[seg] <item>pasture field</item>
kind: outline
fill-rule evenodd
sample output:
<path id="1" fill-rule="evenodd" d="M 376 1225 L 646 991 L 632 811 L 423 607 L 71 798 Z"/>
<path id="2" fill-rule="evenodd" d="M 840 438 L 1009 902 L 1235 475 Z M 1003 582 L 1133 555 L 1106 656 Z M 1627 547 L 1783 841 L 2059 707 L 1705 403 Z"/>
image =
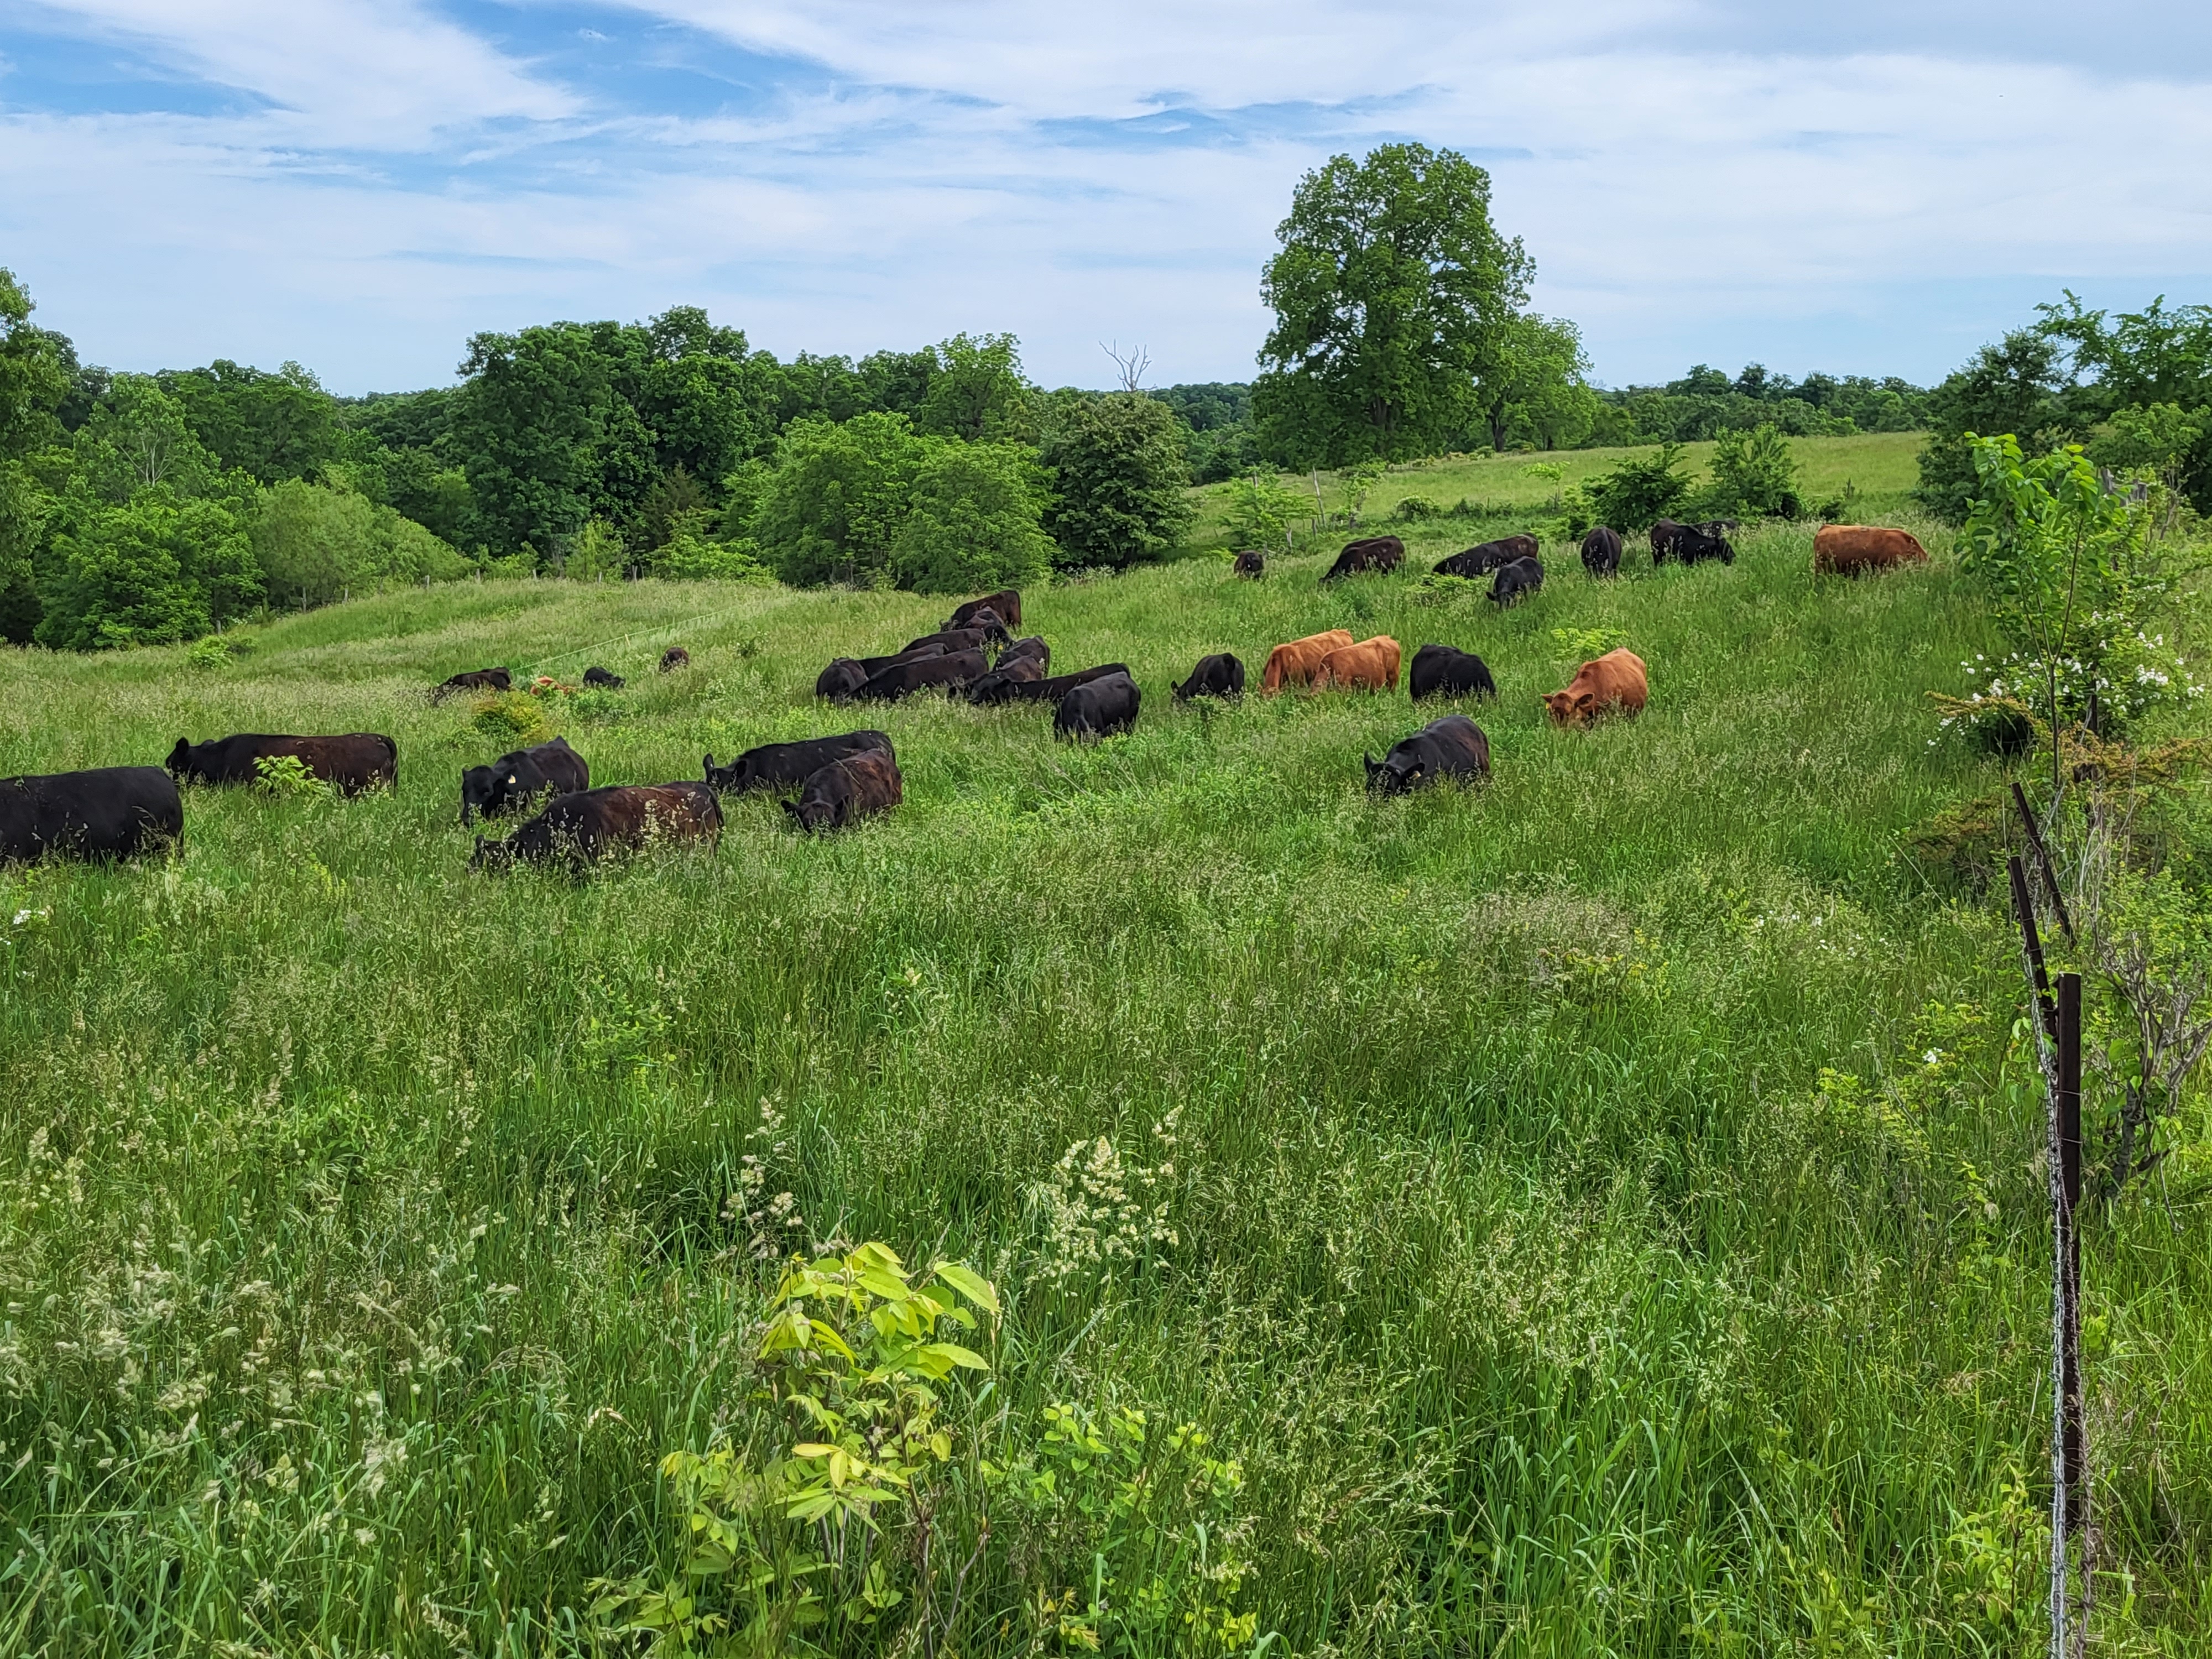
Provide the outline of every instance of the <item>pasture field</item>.
<path id="1" fill-rule="evenodd" d="M 1362 513 L 1363 524 L 1389 527 L 1397 502 L 1415 495 L 1448 509 L 1462 500 L 1491 509 L 1492 517 L 1526 515 L 1531 522 L 1512 524 L 1511 530 L 1529 529 L 1535 520 L 1551 516 L 1553 491 L 1585 483 L 1630 456 L 1651 453 L 1656 446 L 1438 458 L 1401 464 L 1376 483 Z M 1918 482 L 1917 458 L 1926 434 L 1912 432 L 1790 439 L 1790 448 L 1800 468 L 1801 489 L 1809 504 L 1843 497 L 1849 484 L 1853 521 L 1893 523 L 1917 512 L 1911 496 Z M 1203 550 L 1225 545 L 1226 484 L 1213 484 L 1195 492 L 1200 513 L 1185 544 Z M 1715 447 L 1708 441 L 1682 446 L 1685 471 L 1702 484 Z M 1323 500 L 1331 514 L 1342 511 L 1336 474 L 1322 473 Z M 1557 483 L 1527 471 L 1532 464 L 1558 464 L 1562 476 Z M 1285 474 L 1281 482 L 1310 498 L 1311 477 Z M 1487 526 L 1468 541 L 1507 532 Z"/>
<path id="2" fill-rule="evenodd" d="M 1556 547 L 1541 597 L 1506 615 L 1389 576 L 1318 588 L 1319 553 L 1247 584 L 1207 557 L 1025 595 L 1058 669 L 1126 659 L 1146 695 L 1139 730 L 1085 750 L 1054 743 L 1047 713 L 926 700 L 848 714 L 814 705 L 812 678 L 832 654 L 894 649 L 950 609 L 938 599 L 696 584 L 495 583 L 378 597 L 246 629 L 244 655 L 0 653 L 0 773 L 160 761 L 180 734 L 379 730 L 398 740 L 398 787 L 359 799 L 193 790 L 181 854 L 132 866 L 0 868 L 0 1651 L 55 1655 L 532 1655 L 638 1650 L 592 1631 L 591 1583 L 678 1562 L 663 1455 L 758 1426 L 751 1360 L 778 1251 L 830 1239 L 970 1262 L 1005 1297 L 988 1378 L 947 1388 L 959 1486 L 945 1550 L 976 1564 L 948 1654 L 1082 1651 L 1069 1610 L 1103 1598 L 1110 1654 L 2021 1655 L 2040 1645 L 2049 1312 L 2039 1101 L 2014 1045 L 2019 970 L 2002 906 L 1917 866 L 1899 837 L 2003 776 L 1936 732 L 1925 697 L 1993 640 L 1939 532 L 1930 568 L 1858 583 L 1813 579 L 1805 526 L 1744 534 L 1739 562 L 1592 582 Z M 2185 1656 L 2212 1643 L 2212 1142 L 2200 1090 L 2168 1180 L 2090 1236 L 2103 1652 Z M 506 746 L 483 704 L 423 688 L 492 661 L 574 679 L 600 661 L 631 680 L 550 711 L 602 783 L 698 777 L 702 753 L 873 723 L 896 740 L 907 799 L 892 818 L 809 841 L 768 800 L 732 801 L 720 852 L 650 854 L 592 876 L 471 873 L 456 776 Z M 1368 799 L 1359 763 L 1439 711 L 1357 692 L 1177 708 L 1166 690 L 1205 651 L 1236 650 L 1255 679 L 1270 643 L 1334 625 L 1478 650 L 1497 675 L 1490 786 Z M 1049 1406 L 1204 1429 L 1210 1529 L 1139 1524 L 1184 1488 L 990 1483 L 1040 1468 Z M 1547 728 L 1536 697 L 1616 642 L 1650 664 L 1650 711 L 1583 733 Z M 836 1651 L 890 1650 L 896 1619 L 837 1627 Z M 1417 562 L 1462 544 L 1419 526 Z"/>

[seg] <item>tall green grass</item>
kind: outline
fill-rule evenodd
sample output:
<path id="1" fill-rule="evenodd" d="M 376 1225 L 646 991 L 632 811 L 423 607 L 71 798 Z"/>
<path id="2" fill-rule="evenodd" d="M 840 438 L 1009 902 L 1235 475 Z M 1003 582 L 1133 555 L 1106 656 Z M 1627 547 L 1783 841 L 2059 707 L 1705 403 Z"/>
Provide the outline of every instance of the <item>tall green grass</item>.
<path id="1" fill-rule="evenodd" d="M 830 654 L 894 649 L 945 608 L 917 597 L 678 585 L 491 584 L 386 596 L 252 629 L 226 666 L 165 653 L 0 655 L 0 772 L 158 761 L 179 734 L 377 729 L 399 741 L 399 787 L 354 801 L 195 790 L 173 861 L 0 870 L 0 1650 L 70 1655 L 588 1651 L 587 1582 L 675 1559 L 655 1458 L 744 1418 L 763 1269 L 731 1200 L 750 1155 L 805 1219 L 774 1239 L 872 1239 L 969 1259 L 1009 1296 L 993 1393 L 963 1425 L 1000 1453 L 1054 1400 L 1199 1421 L 1243 1468 L 1244 1603 L 1289 1653 L 2014 1654 L 2037 1644 L 2047 1322 L 2038 1106 L 2011 1039 L 2018 980 L 2003 914 L 1903 857 L 1899 834 L 2000 775 L 1935 734 L 1923 696 L 1994 641 L 1950 564 L 1858 583 L 1814 580 L 1804 530 L 1749 533 L 1739 562 L 1592 582 L 1554 549 L 1545 593 L 1504 616 L 1394 576 L 1318 587 L 1322 557 L 1280 561 L 1256 584 L 1205 559 L 1024 596 L 1060 668 L 1127 659 L 1146 695 L 1137 732 L 1087 750 L 1055 744 L 1045 714 L 918 701 L 854 718 L 813 704 L 811 678 Z M 644 857 L 589 878 L 470 873 L 456 775 L 501 747 L 465 699 L 431 706 L 425 686 L 490 661 L 574 678 L 599 660 L 631 686 L 568 702 L 556 720 L 605 783 L 696 776 L 701 755 L 873 721 L 896 740 L 908 793 L 895 817 L 831 839 L 795 837 L 772 802 L 732 802 L 720 851 Z M 2122 1212 L 2093 1251 L 2106 1641 L 2114 1652 L 2198 1653 L 2212 1630 L 2212 1319 L 2201 1192 Z M 1336 694 L 1176 708 L 1166 690 L 1197 658 L 1336 626 L 1479 650 L 1498 679 L 1489 787 L 1370 800 L 1358 763 L 1427 719 L 1397 696 Z M 1176 1239 L 1116 1273 L 1057 1279 L 1035 1196 L 1072 1142 L 1104 1137 L 1161 1177 Z M 959 1650 L 1025 1650 L 1024 1605 L 1090 1570 L 1015 1550 L 1002 1523 Z M 1650 664 L 1650 711 L 1583 733 L 1548 729 L 1536 698 L 1613 642 Z M 651 672 L 667 643 L 690 647 L 690 672 Z"/>

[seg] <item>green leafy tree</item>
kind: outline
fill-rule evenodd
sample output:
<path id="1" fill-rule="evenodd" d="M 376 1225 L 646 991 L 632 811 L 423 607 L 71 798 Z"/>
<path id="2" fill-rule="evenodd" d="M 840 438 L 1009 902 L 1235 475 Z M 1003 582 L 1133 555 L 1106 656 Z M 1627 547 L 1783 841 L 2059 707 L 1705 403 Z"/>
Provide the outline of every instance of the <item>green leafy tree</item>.
<path id="1" fill-rule="evenodd" d="M 77 471 L 102 498 L 120 505 L 143 489 L 161 485 L 179 497 L 206 495 L 220 477 L 220 464 L 193 432 L 182 405 L 151 376 L 126 374 L 114 376 L 111 392 L 74 436 Z"/>
<path id="2" fill-rule="evenodd" d="M 1017 339 L 1012 334 L 988 334 L 975 337 L 962 332 L 936 347 L 937 365 L 913 418 L 917 431 L 972 441 L 1032 442 L 1036 437 L 1033 390 L 1023 374 Z"/>
<path id="3" fill-rule="evenodd" d="M 155 377 L 162 391 L 175 403 L 195 436 L 224 469 L 239 469 L 265 485 L 287 478 L 310 477 L 343 453 L 345 439 L 338 400 L 325 391 L 314 375 L 296 362 L 288 362 L 271 374 L 220 358 L 205 368 L 164 373 Z"/>
<path id="4" fill-rule="evenodd" d="M 1178 544 L 1195 514 L 1188 496 L 1190 481 L 1182 428 L 1170 406 L 1139 393 L 1116 393 L 1081 400 L 1057 418 L 1042 447 L 1042 459 L 1052 471 L 1055 500 L 1046 523 L 1066 565 L 1121 567 L 1159 556 Z"/>
<path id="5" fill-rule="evenodd" d="M 841 424 L 811 419 L 793 423 L 779 443 L 775 470 L 752 520 L 753 538 L 763 557 L 782 580 L 799 586 L 843 581 L 865 586 L 889 586 L 893 550 L 914 482 L 931 447 L 902 415 L 870 412 Z"/>
<path id="6" fill-rule="evenodd" d="M 2077 422 L 2063 397 L 2069 380 L 2061 345 L 2043 331 L 2014 331 L 1996 344 L 1984 346 L 1966 366 L 1949 377 L 1930 394 L 1930 434 L 1919 459 L 1918 499 L 1934 513 L 1953 522 L 1962 522 L 1980 487 L 1972 446 L 1975 434 L 2013 433 L 2031 451 L 2077 436 Z"/>
<path id="7" fill-rule="evenodd" d="M 61 438 L 63 429 L 56 413 L 70 389 L 70 376 L 53 337 L 29 324 L 34 305 L 11 271 L 0 267 L 0 639 L 19 643 L 30 638 L 41 614 L 35 586 L 34 559 L 44 536 L 52 503 L 25 462 L 29 455 Z"/>
<path id="8" fill-rule="evenodd" d="M 72 526 L 58 541 L 59 570 L 46 587 L 38 639 L 51 647 L 81 649 L 181 642 L 244 613 L 260 600 L 264 584 L 248 537 L 231 507 L 218 501 L 180 498 L 167 486 L 155 484 L 118 507 L 83 494 L 65 507 Z"/>
<path id="9" fill-rule="evenodd" d="M 890 571 L 898 586 L 924 592 L 961 592 L 1029 585 L 1048 570 L 1054 545 L 1040 524 L 1046 491 L 1033 452 L 1013 444 L 932 442 L 912 478 L 906 510 L 892 545 Z"/>
<path id="10" fill-rule="evenodd" d="M 288 479 L 265 492 L 250 532 L 253 550 L 267 585 L 268 600 L 276 606 L 301 608 L 330 603 L 345 597 L 421 581 L 456 580 L 468 567 L 454 550 L 416 522 L 355 492 Z"/>
<path id="11" fill-rule="evenodd" d="M 1284 485 L 1274 473 L 1256 468 L 1234 481 L 1226 492 L 1226 528 L 1236 548 L 1269 550 L 1285 544 L 1290 526 L 1311 510 L 1304 496 Z"/>
<path id="12" fill-rule="evenodd" d="M 1517 429 L 1549 449 L 1578 440 L 1594 422 L 1595 397 L 1585 381 L 1589 364 L 1577 327 L 1570 321 L 1522 313 L 1509 317 L 1488 337 L 1482 371 L 1474 386 L 1474 400 L 1486 428 L 1488 441 L 1494 450 L 1504 451 Z"/>
<path id="13" fill-rule="evenodd" d="M 1503 238 L 1491 223 L 1489 175 L 1457 153 L 1407 143 L 1381 146 L 1360 162 L 1341 155 L 1303 179 L 1277 234 L 1282 247 L 1266 267 L 1261 294 L 1278 319 L 1259 353 L 1264 371 L 1252 390 L 1255 415 L 1281 452 L 1302 464 L 1338 465 L 1370 457 L 1393 459 L 1432 449 L 1469 421 L 1478 386 L 1495 382 L 1512 359 L 1511 324 L 1523 308 L 1534 268 L 1519 240 Z"/>
<path id="14" fill-rule="evenodd" d="M 1589 522 L 1606 525 L 1625 532 L 1642 530 L 1682 509 L 1691 493 L 1691 481 L 1682 471 L 1680 446 L 1668 442 L 1649 454 L 1627 458 L 1584 486 Z"/>
<path id="15" fill-rule="evenodd" d="M 1799 486 L 1800 471 L 1785 437 L 1771 423 L 1747 433 L 1739 430 L 1723 432 L 1717 440 L 1710 483 L 1700 495 L 1698 511 L 1704 516 L 1717 517 L 1800 519 L 1807 513 Z"/>

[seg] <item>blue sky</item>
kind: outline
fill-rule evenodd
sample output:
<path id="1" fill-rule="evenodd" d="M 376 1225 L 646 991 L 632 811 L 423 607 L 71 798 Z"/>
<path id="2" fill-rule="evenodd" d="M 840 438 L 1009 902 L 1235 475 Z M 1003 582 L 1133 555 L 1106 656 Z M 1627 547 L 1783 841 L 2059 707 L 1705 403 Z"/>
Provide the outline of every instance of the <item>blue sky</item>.
<path id="1" fill-rule="evenodd" d="M 1249 377 L 1267 323 L 1257 279 L 1298 175 L 1333 154 L 1406 137 L 1462 149 L 1492 170 L 1498 219 L 1536 258 L 1539 307 L 1582 325 L 1598 379 L 1613 385 L 1673 377 L 1692 361 L 1936 378 L 2066 285 L 2101 305 L 2212 298 L 2212 6 L 2113 0 L 2094 16 L 2051 3 L 1789 5 L 1772 0 L 1587 0 L 1447 5 L 1283 0 L 1054 7 L 976 0 L 886 5 L 849 0 L 642 0 L 632 4 L 444 0 L 0 0 L 0 257 L 88 359 L 122 368 L 298 359 L 344 392 L 447 382 L 471 332 L 558 318 L 637 317 L 695 302 L 781 355 L 918 345 L 958 331 L 1012 330 L 1046 384 L 1106 384 L 1105 340 L 1151 351 L 1153 382 Z"/>

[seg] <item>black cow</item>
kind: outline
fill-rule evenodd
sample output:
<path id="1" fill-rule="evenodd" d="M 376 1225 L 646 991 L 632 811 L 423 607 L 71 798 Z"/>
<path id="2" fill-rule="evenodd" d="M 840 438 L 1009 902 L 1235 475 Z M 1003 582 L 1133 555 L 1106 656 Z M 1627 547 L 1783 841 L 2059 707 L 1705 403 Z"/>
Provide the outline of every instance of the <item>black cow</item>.
<path id="1" fill-rule="evenodd" d="M 1266 566 L 1265 556 L 1260 550 L 1249 549 L 1237 551 L 1232 566 L 1234 574 L 1242 578 L 1257 580 L 1264 577 Z"/>
<path id="2" fill-rule="evenodd" d="M 711 752 L 704 757 L 705 781 L 718 792 L 737 793 L 756 791 L 777 791 L 801 785 L 820 769 L 866 750 L 894 751 L 891 740 L 881 731 L 862 730 L 812 739 L 761 745 L 741 753 L 725 767 L 717 768 Z"/>
<path id="3" fill-rule="evenodd" d="M 1031 635 L 1014 640 L 1001 650 L 997 661 L 998 666 L 1004 667 L 1012 661 L 1029 658 L 1036 661 L 1049 673 L 1050 650 L 1042 636 Z"/>
<path id="4" fill-rule="evenodd" d="M 818 769 L 806 779 L 798 801 L 785 803 L 785 810 L 799 827 L 810 833 L 844 827 L 860 817 L 889 811 L 902 801 L 902 775 L 889 747 L 861 751 Z"/>
<path id="5" fill-rule="evenodd" d="M 1502 608 L 1510 607 L 1540 589 L 1545 576 L 1541 562 L 1534 557 L 1524 557 L 1498 568 L 1494 573 L 1489 598 Z"/>
<path id="6" fill-rule="evenodd" d="M 1058 737 L 1073 739 L 1097 738 L 1135 728 L 1140 703 L 1139 690 L 1126 672 L 1105 676 L 1074 688 L 1061 697 L 1055 714 L 1054 730 Z"/>
<path id="7" fill-rule="evenodd" d="M 872 676 L 852 696 L 858 701 L 895 701 L 931 686 L 957 689 L 983 677 L 988 666 L 981 648 L 972 648 L 930 657 L 923 657 L 893 665 Z"/>
<path id="8" fill-rule="evenodd" d="M 0 779 L 0 861 L 33 860 L 48 854 L 83 859 L 127 858 L 178 842 L 183 832 L 182 806 L 175 782 L 167 772 L 155 767 L 118 767 Z"/>
<path id="9" fill-rule="evenodd" d="M 512 678 L 509 670 L 502 665 L 455 674 L 431 690 L 431 701 L 438 702 L 458 690 L 493 690 L 505 692 L 512 688 Z"/>
<path id="10" fill-rule="evenodd" d="M 1057 705 L 1070 691 L 1099 679 L 1129 672 L 1126 663 L 1110 663 L 1030 683 L 1014 684 L 994 700 L 1000 702 L 1046 702 Z"/>
<path id="11" fill-rule="evenodd" d="M 831 661 L 817 678 L 815 696 L 834 701 L 844 701 L 858 692 L 869 676 L 856 659 L 840 658 Z"/>
<path id="12" fill-rule="evenodd" d="M 1523 533 L 1485 542 L 1443 559 L 1434 567 L 1434 574 L 1471 579 L 1477 579 L 1519 559 L 1537 557 L 1540 548 L 1535 537 Z"/>
<path id="13" fill-rule="evenodd" d="M 1482 658 L 1448 645 L 1426 642 L 1417 648 L 1411 664 L 1409 681 L 1411 700 L 1419 701 L 1432 696 L 1494 697 L 1498 691 L 1491 673 Z"/>
<path id="14" fill-rule="evenodd" d="M 718 842 L 724 821 L 714 793 L 702 782 L 685 781 L 654 786 L 609 787 L 558 796 L 502 842 L 477 837 L 471 868 L 506 868 L 518 860 L 541 862 L 560 860 L 579 866 L 619 849 L 637 849 L 656 842 L 705 842 L 710 848 Z"/>
<path id="15" fill-rule="evenodd" d="M 255 782 L 260 775 L 255 762 L 263 757 L 296 757 L 313 776 L 350 795 L 380 783 L 396 784 L 397 745 L 393 739 L 382 734 L 356 733 L 327 736 L 238 734 L 196 744 L 181 737 L 165 765 L 177 781 L 218 785 Z"/>
<path id="16" fill-rule="evenodd" d="M 1405 557 L 1403 542 L 1394 535 L 1356 539 L 1345 546 L 1328 572 L 1321 580 L 1323 583 L 1367 572 L 1388 573 L 1399 568 Z"/>
<path id="17" fill-rule="evenodd" d="M 1020 688 L 1040 684 L 1046 678 L 1044 664 L 1033 657 L 1007 659 L 1003 657 L 996 668 L 967 685 L 963 694 L 967 702 L 975 706 L 998 706 L 1015 700 Z"/>
<path id="18" fill-rule="evenodd" d="M 1662 563 L 1667 556 L 1675 550 L 1678 538 L 1688 527 L 1677 521 L 1662 518 L 1653 524 L 1648 534 L 1655 568 Z"/>
<path id="19" fill-rule="evenodd" d="M 1680 526 L 1674 542 L 1674 552 L 1682 563 L 1691 565 L 1709 559 L 1717 559 L 1727 564 L 1732 564 L 1735 556 L 1735 549 L 1715 525 Z"/>
<path id="20" fill-rule="evenodd" d="M 1618 574 L 1623 551 L 1623 541 L 1619 532 L 1607 526 L 1598 526 L 1589 531 L 1581 544 L 1581 557 L 1587 571 L 1593 578 Z"/>
<path id="21" fill-rule="evenodd" d="M 464 769 L 461 779 L 461 821 L 466 824 L 478 814 L 489 818 L 518 810 L 540 795 L 579 793 L 589 788 L 588 766 L 563 738 L 556 737 L 545 744 L 504 754 L 490 765 Z"/>
<path id="22" fill-rule="evenodd" d="M 659 665 L 659 672 L 665 673 L 690 665 L 690 657 L 687 649 L 679 646 L 672 646 L 665 651 Z"/>
<path id="23" fill-rule="evenodd" d="M 933 645 L 939 646 L 947 653 L 1007 644 L 1010 637 L 1005 627 L 994 621 L 989 625 L 942 631 L 908 641 L 898 654 L 910 654 Z"/>
<path id="24" fill-rule="evenodd" d="M 586 668 L 582 678 L 584 686 L 614 690 L 623 689 L 626 683 L 623 678 L 614 674 L 603 667 L 594 665 Z"/>
<path id="25" fill-rule="evenodd" d="M 1481 781 L 1490 775 L 1490 754 L 1486 736 L 1473 720 L 1462 714 L 1444 715 L 1393 746 L 1381 763 L 1364 756 L 1367 788 L 1389 795 L 1432 785 L 1446 776 Z"/>
<path id="26" fill-rule="evenodd" d="M 1021 598 L 1018 590 L 1002 590 L 977 599 L 967 602 L 957 607 L 945 624 L 947 631 L 963 629 L 971 625 L 971 618 L 983 610 L 988 609 L 1006 625 L 1011 628 L 1021 626 Z"/>
<path id="27" fill-rule="evenodd" d="M 1203 696 L 1221 697 L 1242 696 L 1245 682 L 1245 671 L 1240 659 L 1231 653 L 1215 653 L 1202 657 L 1186 682 L 1172 688 L 1174 699 L 1180 702 Z"/>

